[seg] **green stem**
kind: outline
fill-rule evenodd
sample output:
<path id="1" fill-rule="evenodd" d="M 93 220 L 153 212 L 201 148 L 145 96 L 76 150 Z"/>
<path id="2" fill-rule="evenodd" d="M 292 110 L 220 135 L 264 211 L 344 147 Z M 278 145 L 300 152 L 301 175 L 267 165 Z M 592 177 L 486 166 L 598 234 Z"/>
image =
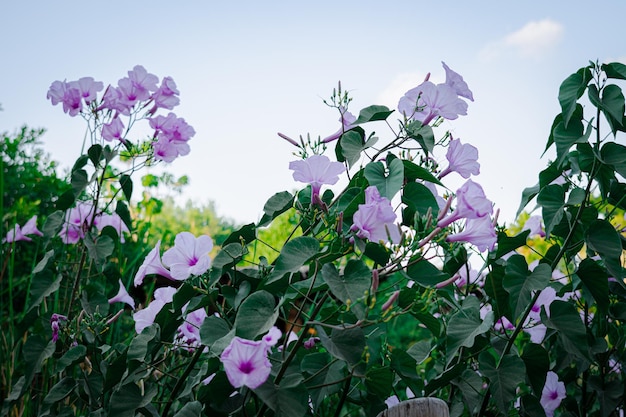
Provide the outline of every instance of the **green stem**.
<path id="1" fill-rule="evenodd" d="M 167 417 L 169 411 L 175 398 L 193 369 L 196 364 L 200 358 L 205 347 L 203 344 L 197 347 L 193 357 L 188 365 L 185 369 L 183 373 L 177 381 L 170 395 L 170 397 L 163 410 L 162 417 Z"/>

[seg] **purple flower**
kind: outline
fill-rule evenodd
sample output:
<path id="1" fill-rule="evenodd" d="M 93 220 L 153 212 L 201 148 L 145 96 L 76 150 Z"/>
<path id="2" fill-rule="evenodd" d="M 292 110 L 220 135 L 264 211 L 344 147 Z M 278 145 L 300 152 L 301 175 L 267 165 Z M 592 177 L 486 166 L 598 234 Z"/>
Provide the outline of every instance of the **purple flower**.
<path id="1" fill-rule="evenodd" d="M 162 160 L 166 162 L 172 162 L 176 157 L 186 155 L 190 152 L 190 148 L 187 142 L 195 133 L 194 128 L 187 124 L 183 118 L 179 118 L 173 113 L 169 113 L 168 116 L 159 116 L 149 119 L 150 126 L 155 130 L 155 136 L 157 139 L 153 144 L 154 155 L 156 160 Z"/>
<path id="2" fill-rule="evenodd" d="M 134 278 L 134 286 L 136 287 L 142 284 L 145 276 L 153 274 L 160 275 L 169 279 L 172 279 L 170 272 L 162 265 L 160 254 L 160 246 L 161 240 L 158 240 L 156 245 L 148 254 L 139 268 Z"/>
<path id="3" fill-rule="evenodd" d="M 328 143 L 337 139 L 345 132 L 353 128 L 354 127 L 354 123 L 358 118 L 351 113 L 343 106 L 339 108 L 341 116 L 339 120 L 342 124 L 342 127 L 338 131 L 322 140 L 323 143 Z"/>
<path id="4" fill-rule="evenodd" d="M 203 235 L 196 238 L 191 232 L 180 232 L 175 239 L 175 245 L 164 253 L 163 258 L 164 264 L 170 268 L 171 277 L 176 280 L 184 280 L 193 275 L 201 275 L 209 269 L 211 261 L 209 255 L 213 247 L 213 241 L 209 236 Z"/>
<path id="5" fill-rule="evenodd" d="M 311 337 L 303 343 L 303 347 L 308 350 L 314 348 L 318 341 L 319 342 L 321 340 L 319 337 L 315 337 L 313 336 Z"/>
<path id="6" fill-rule="evenodd" d="M 7 233 L 5 238 L 1 241 L 4 243 L 9 243 L 17 241 L 29 241 L 33 240 L 26 235 L 32 235 L 43 236 L 43 233 L 38 229 L 36 224 L 37 216 L 35 215 L 28 220 L 21 228 L 19 224 L 15 224 L 14 228 Z"/>
<path id="7" fill-rule="evenodd" d="M 150 93 L 157 90 L 158 77 L 147 72 L 143 66 L 137 65 L 130 71 L 128 71 L 128 77 L 123 78 L 118 81 L 118 87 L 121 94 L 120 100 L 126 107 L 130 108 L 139 101 L 147 101 L 150 97 Z"/>
<path id="8" fill-rule="evenodd" d="M 450 141 L 448 150 L 446 154 L 446 158 L 450 165 L 438 176 L 442 178 L 451 172 L 458 172 L 462 177 L 466 179 L 473 175 L 478 175 L 480 172 L 480 165 L 477 161 L 478 157 L 478 149 L 469 144 L 462 144 L 460 139 L 454 139 Z"/>
<path id="9" fill-rule="evenodd" d="M 365 191 L 365 204 L 360 204 L 353 217 L 353 224 L 351 228 L 359 238 L 367 239 L 373 242 L 388 241 L 397 244 L 400 240 L 400 232 L 395 222 L 397 217 L 391 205 L 391 202 L 385 197 L 380 196 L 378 189 L 374 186 L 369 186 Z"/>
<path id="10" fill-rule="evenodd" d="M 95 100 L 97 93 L 103 89 L 103 82 L 95 81 L 93 77 L 83 77 L 78 80 L 69 83 L 69 86 L 78 90 L 80 94 L 80 97 L 84 100 L 86 104 L 89 104 Z"/>
<path id="11" fill-rule="evenodd" d="M 406 118 L 421 121 L 423 125 L 427 125 L 431 121 L 437 117 L 442 117 L 449 120 L 454 120 L 460 115 L 467 115 L 467 103 L 461 99 L 453 88 L 446 84 L 440 84 L 436 85 L 429 81 L 426 81 L 418 86 L 406 92 L 399 102 L 398 109 Z"/>
<path id="12" fill-rule="evenodd" d="M 172 302 L 173 296 L 176 292 L 176 288 L 172 287 L 162 287 L 154 291 L 154 300 L 145 308 L 132 314 L 135 322 L 135 329 L 138 334 L 142 332 L 144 328 L 149 326 L 154 323 L 156 316 L 167 303 Z"/>
<path id="13" fill-rule="evenodd" d="M 102 129 L 102 137 L 107 141 L 120 140 L 118 141 L 124 142 L 123 134 L 125 126 L 119 117 L 115 117 L 111 122 L 107 124 L 103 124 Z"/>
<path id="14" fill-rule="evenodd" d="M 202 307 L 186 314 L 184 321 L 178 328 L 178 337 L 180 342 L 191 348 L 200 345 L 200 328 L 207 317 L 208 317 L 206 312 Z M 188 304 L 183 307 L 183 310 L 186 310 Z"/>
<path id="15" fill-rule="evenodd" d="M 438 227 L 445 227 L 453 222 L 462 218 L 475 219 L 493 214 L 492 202 L 486 198 L 485 194 L 481 186 L 469 179 L 457 192 L 456 196 L 457 200 L 457 207 L 452 213 L 438 222 Z"/>
<path id="16" fill-rule="evenodd" d="M 133 309 L 135 308 L 135 304 L 134 299 L 130 296 L 125 287 L 121 279 L 119 281 L 119 290 L 117 294 L 113 297 L 108 300 L 108 303 L 111 304 L 118 302 L 122 302 L 127 304 Z"/>
<path id="17" fill-rule="evenodd" d="M 246 386 L 252 389 L 256 389 L 266 381 L 270 375 L 271 367 L 268 357 L 268 345 L 263 341 L 254 341 L 243 339 L 238 337 L 234 337 L 229 345 L 225 348 L 220 357 L 223 364 L 228 379 L 232 386 L 236 388 Z"/>
<path id="18" fill-rule="evenodd" d="M 444 62 L 442 62 L 446 75 L 446 79 L 445 83 L 454 89 L 458 96 L 466 98 L 472 101 L 474 101 L 472 92 L 470 91 L 468 86 L 466 82 L 464 81 L 462 76 L 457 73 L 449 68 Z"/>
<path id="19" fill-rule="evenodd" d="M 179 94 L 176 84 L 172 78 L 168 76 L 169 77 L 164 77 L 159 88 L 155 91 L 152 97 L 154 99 L 155 107 L 154 112 L 158 108 L 162 108 L 171 110 L 180 103 Z"/>
<path id="20" fill-rule="evenodd" d="M 282 333 L 280 329 L 279 329 L 275 326 L 273 326 L 268 332 L 268 333 L 263 336 L 262 339 L 269 347 L 276 345 L 276 344 L 282 335 Z"/>
<path id="21" fill-rule="evenodd" d="M 76 206 L 67 212 L 65 221 L 59 233 L 62 241 L 66 244 L 72 244 L 76 243 L 85 236 L 85 231 L 89 228 L 89 223 L 92 219 L 94 207 L 91 203 L 85 202 L 78 202 Z"/>
<path id="22" fill-rule="evenodd" d="M 485 216 L 467 220 L 463 231 L 455 234 L 449 235 L 446 240 L 450 242 L 455 242 L 462 241 L 472 243 L 480 252 L 493 249 L 497 241 L 497 236 L 492 222 L 489 216 Z"/>
<path id="23" fill-rule="evenodd" d="M 51 100 L 52 104 L 55 105 L 62 103 L 64 112 L 73 117 L 80 113 L 82 109 L 82 99 L 80 90 L 75 86 L 70 83 L 58 81 L 54 81 L 51 85 L 47 94 L 47 98 Z"/>
<path id="24" fill-rule="evenodd" d="M 545 412 L 547 417 L 553 417 L 555 411 L 559 406 L 561 402 L 566 396 L 565 386 L 563 382 L 559 381 L 558 376 L 554 371 L 548 371 L 541 397 L 540 402 Z"/>
<path id="25" fill-rule="evenodd" d="M 346 169 L 342 163 L 338 162 L 331 162 L 329 158 L 323 155 L 313 155 L 304 160 L 299 160 L 290 162 L 289 169 L 294 171 L 293 176 L 294 180 L 305 183 L 310 184 L 312 188 L 311 201 L 315 202 L 317 197 L 319 197 L 320 190 L 322 185 L 334 185 L 339 179 L 338 175 L 344 173 Z"/>
<path id="26" fill-rule="evenodd" d="M 52 341 L 55 342 L 58 340 L 58 336 L 60 328 L 59 320 L 60 321 L 66 321 L 67 317 L 63 315 L 55 313 L 54 312 L 51 316 L 50 323 L 52 331 Z"/>

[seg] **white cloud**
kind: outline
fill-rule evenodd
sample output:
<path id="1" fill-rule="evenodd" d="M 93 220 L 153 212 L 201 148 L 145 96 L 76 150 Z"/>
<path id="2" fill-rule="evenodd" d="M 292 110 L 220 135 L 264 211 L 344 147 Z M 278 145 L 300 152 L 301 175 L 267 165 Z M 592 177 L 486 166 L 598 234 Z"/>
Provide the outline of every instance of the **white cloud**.
<path id="1" fill-rule="evenodd" d="M 503 38 L 489 44 L 481 50 L 481 56 L 485 59 L 489 60 L 497 58 L 508 53 L 512 53 L 523 58 L 539 58 L 544 56 L 555 48 L 562 40 L 564 33 L 564 28 L 562 24 L 550 19 L 545 19 L 540 21 L 533 21 L 529 22 L 520 29 L 507 35 Z"/>

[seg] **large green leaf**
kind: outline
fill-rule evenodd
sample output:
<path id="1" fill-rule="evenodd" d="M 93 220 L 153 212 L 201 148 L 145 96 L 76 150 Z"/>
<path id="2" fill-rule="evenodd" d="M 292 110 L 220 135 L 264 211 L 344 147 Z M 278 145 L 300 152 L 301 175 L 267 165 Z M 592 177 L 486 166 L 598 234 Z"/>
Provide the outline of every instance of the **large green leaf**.
<path id="1" fill-rule="evenodd" d="M 40 305 L 44 298 L 55 292 L 59 289 L 62 279 L 62 274 L 55 275 L 50 269 L 45 269 L 40 273 L 36 274 L 31 284 L 31 303 L 27 311 L 29 312 Z"/>
<path id="2" fill-rule="evenodd" d="M 518 248 L 525 245 L 528 237 L 530 233 L 530 230 L 525 230 L 514 236 L 509 236 L 504 232 L 499 232 L 497 235 L 497 248 L 496 252 L 495 259 L 498 259 L 505 255 L 506 255 Z"/>
<path id="3" fill-rule="evenodd" d="M 408 206 L 412 210 L 423 216 L 427 213 L 430 208 L 434 219 L 438 218 L 439 208 L 437 201 L 432 193 L 425 185 L 415 182 L 410 182 L 405 185 L 402 194 L 402 202 Z"/>
<path id="4" fill-rule="evenodd" d="M 382 162 L 371 162 L 365 167 L 364 174 L 370 185 L 376 186 L 381 196 L 385 197 L 391 200 L 402 187 L 404 179 L 404 166 L 401 160 L 396 158 L 387 161 L 387 170 Z"/>
<path id="5" fill-rule="evenodd" d="M 132 196 L 133 187 L 133 183 L 131 177 L 128 175 L 124 174 L 120 176 L 119 182 L 122 189 L 124 195 L 127 201 L 130 201 Z"/>
<path id="6" fill-rule="evenodd" d="M 433 264 L 426 260 L 422 259 L 420 261 L 410 264 L 406 271 L 408 276 L 417 283 L 423 286 L 432 287 L 439 283 L 448 279 L 450 275 L 440 270 Z"/>
<path id="7" fill-rule="evenodd" d="M 609 78 L 626 80 L 626 67 L 623 63 L 617 62 L 612 62 L 614 63 L 602 64 L 601 68 L 605 73 L 608 79 Z"/>
<path id="8" fill-rule="evenodd" d="M 333 295 L 346 304 L 350 304 L 356 306 L 356 301 L 365 297 L 366 292 L 370 289 L 372 273 L 365 263 L 360 260 L 350 260 L 346 266 L 343 274 L 341 276 L 333 264 L 325 264 L 322 268 L 322 276 L 324 280 L 328 285 Z M 358 318 L 363 318 L 364 308 L 357 308 L 356 313 Z"/>
<path id="9" fill-rule="evenodd" d="M 394 375 L 389 367 L 377 366 L 375 365 L 368 368 L 366 373 L 365 382 L 368 394 L 374 395 L 383 401 L 387 399 L 390 395 L 394 379 Z"/>
<path id="10" fill-rule="evenodd" d="M 44 362 L 54 354 L 56 343 L 53 341 L 44 340 L 40 335 L 35 335 L 28 338 L 24 344 L 22 350 L 25 367 L 25 373 L 24 371 L 25 381 L 24 388 L 28 389 L 36 373 L 40 372 Z"/>
<path id="11" fill-rule="evenodd" d="M 620 235 L 609 221 L 604 219 L 597 219 L 587 229 L 585 237 L 585 241 L 589 248 L 600 255 L 608 271 L 612 274 L 614 278 L 621 280 L 625 276 L 620 259 L 622 251 L 622 245 Z"/>
<path id="12" fill-rule="evenodd" d="M 608 142 L 602 146 L 601 153 L 602 158 L 604 163 L 610 165 L 614 168 L 617 173 L 626 178 L 626 146 L 621 145 L 615 142 Z"/>
<path id="13" fill-rule="evenodd" d="M 510 408 L 511 404 L 516 397 L 516 390 L 518 386 L 525 381 L 526 369 L 523 361 L 516 354 L 508 354 L 503 356 L 499 364 L 496 364 L 496 360 L 490 352 L 484 352 L 479 355 L 479 364 L 480 370 L 490 381 L 489 387 L 493 398 L 502 414 L 506 414 Z"/>
<path id="14" fill-rule="evenodd" d="M 418 121 L 412 121 L 406 125 L 406 129 L 408 136 L 417 141 L 420 145 L 425 153 L 432 153 L 434 149 L 435 144 L 435 140 L 433 131 L 431 125 L 423 125 Z"/>
<path id="15" fill-rule="evenodd" d="M 615 135 L 617 130 L 622 130 L 623 128 L 622 122 L 624 117 L 624 111 L 625 103 L 623 94 L 621 90 L 618 86 L 609 83 L 602 91 L 602 97 L 600 97 L 600 93 L 595 85 L 591 85 L 589 88 L 589 99 L 605 116 L 611 128 L 613 134 Z"/>
<path id="16" fill-rule="evenodd" d="M 284 245 L 279 256 L 276 260 L 274 268 L 264 283 L 266 286 L 278 281 L 286 274 L 296 272 L 311 258 L 318 254 L 320 248 L 320 244 L 318 240 L 312 237 L 306 236 L 301 236 L 291 240 Z"/>
<path id="17" fill-rule="evenodd" d="M 335 361 L 330 364 L 330 355 L 325 352 L 306 354 L 301 361 L 301 370 L 311 375 L 305 382 L 309 390 L 315 410 L 328 397 L 340 391 L 345 375 L 345 363 L 341 361 Z"/>
<path id="18" fill-rule="evenodd" d="M 101 235 L 99 236 L 93 233 L 87 233 L 84 238 L 83 241 L 87 249 L 90 258 L 100 270 L 102 270 L 109 256 L 111 256 L 115 248 L 115 243 L 112 238 L 106 235 Z"/>
<path id="19" fill-rule="evenodd" d="M 208 347 L 210 354 L 218 356 L 223 350 L 230 342 L 234 336 L 234 332 L 232 332 L 227 322 L 223 318 L 214 316 L 208 316 L 203 322 L 200 328 L 200 335 L 202 344 Z"/>
<path id="20" fill-rule="evenodd" d="M 366 341 L 364 331 L 359 327 L 349 327 L 344 329 L 338 328 L 334 328 L 328 336 L 321 326 L 315 326 L 322 344 L 328 351 L 332 355 L 337 358 L 345 361 L 349 364 L 353 366 L 360 362 L 365 349 Z"/>
<path id="21" fill-rule="evenodd" d="M 579 313 L 574 305 L 564 301 L 558 300 L 554 300 L 550 305 L 550 315 L 548 318 L 542 310 L 541 319 L 542 323 L 548 327 L 557 331 L 558 339 L 565 350 L 581 360 L 591 362 L 591 358 L 589 350 L 589 346 L 586 333 L 586 327 L 582 321 Z"/>
<path id="22" fill-rule="evenodd" d="M 545 383 L 547 373 L 550 369 L 550 360 L 549 355 L 545 348 L 539 344 L 527 343 L 523 348 L 521 357 L 526 367 L 526 372 L 532 388 L 534 392 L 537 396 L 541 396 L 542 391 Z"/>
<path id="23" fill-rule="evenodd" d="M 353 166 L 360 160 L 362 151 L 374 145 L 378 140 L 376 137 L 372 136 L 365 141 L 364 138 L 365 132 L 359 127 L 344 133 L 340 138 L 337 144 L 335 151 L 338 161 L 342 162 L 347 161 L 350 168 Z"/>
<path id="24" fill-rule="evenodd" d="M 604 269 L 594 260 L 590 258 L 584 258 L 581 262 L 576 273 L 581 280 L 583 284 L 589 291 L 593 297 L 596 305 L 600 314 L 606 314 L 609 306 L 609 294 L 608 275 Z"/>
<path id="25" fill-rule="evenodd" d="M 264 210 L 264 214 L 258 224 L 259 227 L 268 226 L 271 222 L 271 221 L 289 209 L 293 206 L 294 196 L 287 191 L 283 191 L 275 194 L 265 203 L 263 210 Z"/>
<path id="26" fill-rule="evenodd" d="M 488 331 L 494 323 L 494 314 L 492 311 L 488 312 L 482 321 L 480 317 L 480 301 L 473 295 L 466 298 L 460 310 L 454 313 L 450 319 L 447 330 L 448 342 L 447 340 L 446 354 L 448 363 L 452 360 L 461 347 L 472 347 L 476 337 Z"/>
<path id="27" fill-rule="evenodd" d="M 44 399 L 44 403 L 48 404 L 52 404 L 62 400 L 69 395 L 76 388 L 78 384 L 72 377 L 66 376 L 57 383 L 50 389 L 48 393 Z"/>
<path id="28" fill-rule="evenodd" d="M 508 259 L 505 270 L 505 275 L 503 279 L 503 286 L 511 296 L 509 298 L 514 316 L 515 324 L 530 303 L 534 291 L 540 291 L 546 288 L 550 281 L 551 277 L 551 269 L 549 265 L 545 264 L 540 264 L 534 269 L 532 273 L 529 273 L 526 262 L 523 256 L 519 255 L 515 255 Z"/>
<path id="29" fill-rule="evenodd" d="M 65 370 L 67 366 L 71 365 L 83 360 L 87 352 L 87 348 L 83 345 L 78 345 L 71 348 L 57 361 L 56 366 L 55 372 L 59 373 Z"/>
<path id="30" fill-rule="evenodd" d="M 537 198 L 537 202 L 542 208 L 542 212 L 545 228 L 546 237 L 549 237 L 554 227 L 559 224 L 564 214 L 565 202 L 565 187 L 554 184 L 545 187 L 541 190 Z"/>
<path id="31" fill-rule="evenodd" d="M 589 123 L 586 132 L 582 122 L 582 112 L 580 115 L 580 119 L 577 118 L 570 120 L 570 124 L 566 127 L 564 122 L 558 123 L 553 130 L 554 141 L 556 145 L 557 155 L 557 162 L 562 165 L 567 156 L 569 151 L 574 144 L 587 142 L 592 131 Z"/>
<path id="32" fill-rule="evenodd" d="M 198 401 L 193 401 L 185 404 L 173 417 L 200 417 L 202 414 L 202 408 L 203 410 L 202 404 Z"/>
<path id="33" fill-rule="evenodd" d="M 306 415 L 309 410 L 309 396 L 306 388 L 302 382 L 302 376 L 297 374 L 292 374 L 282 379 L 279 385 L 272 383 L 268 380 L 254 391 L 269 408 L 273 410 L 276 417 L 300 417 Z"/>
<path id="34" fill-rule="evenodd" d="M 361 110 L 357 119 L 353 124 L 360 124 L 372 121 L 377 121 L 386 120 L 388 116 L 392 114 L 395 110 L 389 110 L 389 108 L 385 106 L 379 105 L 371 105 Z"/>
<path id="35" fill-rule="evenodd" d="M 154 340 L 158 341 L 160 337 L 160 330 L 158 324 L 153 324 L 141 330 L 143 331 L 134 337 L 131 341 L 128 349 L 127 356 L 128 361 L 135 360 L 141 362 L 145 361 L 148 350 L 148 344 Z"/>
<path id="36" fill-rule="evenodd" d="M 274 324 L 278 316 L 278 310 L 273 295 L 266 291 L 261 290 L 253 293 L 243 301 L 237 313 L 234 325 L 236 335 L 242 338 L 252 340 L 258 335 L 266 333 Z"/>
<path id="37" fill-rule="evenodd" d="M 558 98 L 562 109 L 563 121 L 566 128 L 568 125 L 571 117 L 576 107 L 577 101 L 583 94 L 587 85 L 592 78 L 592 75 L 589 67 L 583 67 L 576 72 L 565 79 L 560 86 Z"/>

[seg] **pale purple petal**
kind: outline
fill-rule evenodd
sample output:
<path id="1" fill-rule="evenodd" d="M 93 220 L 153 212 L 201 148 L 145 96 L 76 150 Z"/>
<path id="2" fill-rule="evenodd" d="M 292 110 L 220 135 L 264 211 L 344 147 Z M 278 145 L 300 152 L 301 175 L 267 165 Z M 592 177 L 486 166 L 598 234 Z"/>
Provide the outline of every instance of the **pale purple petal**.
<path id="1" fill-rule="evenodd" d="M 559 381 L 558 376 L 555 372 L 549 371 L 547 374 L 545 383 L 541 397 L 540 402 L 545 412 L 547 417 L 551 417 L 554 415 L 554 411 L 558 408 L 561 402 L 566 396 L 565 386 L 563 382 Z"/>
<path id="2" fill-rule="evenodd" d="M 204 235 L 197 238 L 189 232 L 181 232 L 176 237 L 174 246 L 164 253 L 163 258 L 163 262 L 169 267 L 172 278 L 178 280 L 184 280 L 193 275 L 201 275 L 209 269 L 210 265 L 210 260 L 209 253 L 213 246 L 212 239 L 208 236 Z"/>
<path id="3" fill-rule="evenodd" d="M 162 265 L 160 257 L 160 245 L 161 241 L 159 239 L 156 245 L 148 254 L 144 260 L 143 264 L 139 268 L 134 278 L 134 286 L 136 287 L 142 284 L 145 277 L 147 275 L 155 274 L 160 275 L 169 279 L 172 279 L 170 272 Z"/>
<path id="4" fill-rule="evenodd" d="M 440 174 L 441 178 L 451 172 L 456 172 L 466 179 L 473 175 L 478 175 L 480 172 L 480 165 L 477 161 L 478 157 L 478 149 L 469 144 L 462 144 L 460 139 L 453 139 L 450 142 L 446 157 L 450 165 Z"/>
<path id="5" fill-rule="evenodd" d="M 267 357 L 267 346 L 265 342 L 261 341 L 254 341 L 243 339 L 238 337 L 234 337 L 230 344 L 224 350 L 220 358 L 223 364 L 228 379 L 232 386 L 236 388 L 246 386 L 252 389 L 256 389 L 266 381 L 269 376 L 271 369 L 271 364 Z"/>
<path id="6" fill-rule="evenodd" d="M 472 219 L 467 220 L 463 231 L 458 233 L 449 235 L 446 239 L 447 241 L 452 242 L 464 241 L 473 244 L 481 252 L 493 249 L 497 241 L 497 236 L 492 222 L 489 216 Z"/>
<path id="7" fill-rule="evenodd" d="M 460 96 L 468 99 L 474 101 L 473 95 L 467 84 L 464 80 L 462 76 L 457 73 L 449 68 L 444 62 L 442 62 L 446 75 L 446 79 L 445 84 L 446 84 L 453 88 L 456 93 Z"/>
<path id="8" fill-rule="evenodd" d="M 131 308 L 135 309 L 135 304 L 134 299 L 130 296 L 125 287 L 121 279 L 119 281 L 119 290 L 117 294 L 113 297 L 108 300 L 108 304 L 112 304 L 116 302 L 122 302 L 128 304 Z"/>

